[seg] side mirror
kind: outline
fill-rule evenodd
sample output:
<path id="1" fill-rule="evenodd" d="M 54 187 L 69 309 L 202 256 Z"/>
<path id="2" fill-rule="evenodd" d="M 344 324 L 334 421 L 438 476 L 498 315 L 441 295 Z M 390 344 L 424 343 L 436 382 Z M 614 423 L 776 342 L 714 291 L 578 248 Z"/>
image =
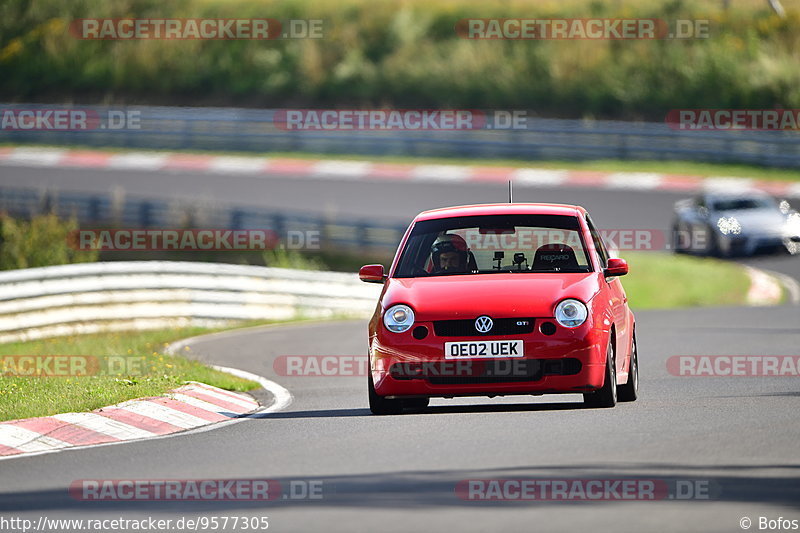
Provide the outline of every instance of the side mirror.
<path id="1" fill-rule="evenodd" d="M 366 265 L 361 267 L 359 273 L 359 277 L 361 281 L 372 283 L 383 283 L 385 279 L 384 268 L 382 264 L 373 264 L 371 265 Z"/>
<path id="2" fill-rule="evenodd" d="M 618 258 L 609 258 L 607 266 L 604 270 L 604 277 L 614 277 L 626 275 L 629 271 L 628 264 L 624 259 Z"/>

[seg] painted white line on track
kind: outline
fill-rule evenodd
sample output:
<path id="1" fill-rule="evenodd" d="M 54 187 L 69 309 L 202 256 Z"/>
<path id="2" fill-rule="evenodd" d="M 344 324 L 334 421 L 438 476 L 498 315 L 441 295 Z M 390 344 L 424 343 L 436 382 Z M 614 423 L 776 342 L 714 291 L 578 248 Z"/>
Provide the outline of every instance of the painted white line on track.
<path id="1" fill-rule="evenodd" d="M 800 304 L 800 282 L 793 278 L 785 274 L 769 270 L 762 270 L 762 271 L 778 279 L 782 284 L 788 293 L 790 303 L 795 305 Z"/>
<path id="2" fill-rule="evenodd" d="M 205 388 L 190 384 L 190 385 L 182 387 L 183 391 L 195 391 L 210 397 L 217 399 L 222 402 L 230 403 L 239 406 L 244 409 L 251 410 L 258 407 L 257 401 L 251 399 L 249 400 L 245 398 L 236 398 Z"/>
<path id="3" fill-rule="evenodd" d="M 763 270 L 748 266 L 745 266 L 746 271 L 750 278 L 751 284 L 747 294 L 747 304 L 752 306 L 775 305 L 780 302 L 782 295 L 781 284 L 777 278 Z"/>
<path id="4" fill-rule="evenodd" d="M 261 376 L 252 373 L 237 369 L 223 366 L 211 365 L 214 369 L 231 374 L 238 377 L 258 382 L 262 387 L 270 392 L 274 398 L 273 404 L 265 408 L 258 410 L 259 413 L 269 413 L 279 411 L 284 409 L 290 405 L 293 399 L 290 391 L 277 383 Z"/>

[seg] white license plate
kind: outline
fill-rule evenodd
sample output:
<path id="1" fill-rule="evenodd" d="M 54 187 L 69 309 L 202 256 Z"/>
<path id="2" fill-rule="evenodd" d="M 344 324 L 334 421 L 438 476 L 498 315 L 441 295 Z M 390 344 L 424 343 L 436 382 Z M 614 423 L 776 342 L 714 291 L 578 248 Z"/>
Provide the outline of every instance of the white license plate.
<path id="1" fill-rule="evenodd" d="M 524 357 L 523 340 L 491 340 L 488 341 L 445 342 L 445 359 L 491 358 Z"/>

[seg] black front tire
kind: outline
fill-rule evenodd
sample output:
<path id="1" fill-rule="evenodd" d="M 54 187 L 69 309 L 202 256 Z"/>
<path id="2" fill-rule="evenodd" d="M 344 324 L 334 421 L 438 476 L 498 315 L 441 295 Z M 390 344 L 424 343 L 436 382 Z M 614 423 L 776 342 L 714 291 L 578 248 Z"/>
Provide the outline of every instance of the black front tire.
<path id="1" fill-rule="evenodd" d="M 403 404 L 401 400 L 389 399 L 378 395 L 375 390 L 371 373 L 368 369 L 368 391 L 370 412 L 375 415 L 389 415 L 400 414 L 403 408 Z"/>
<path id="2" fill-rule="evenodd" d="M 617 396 L 616 373 L 614 351 L 610 340 L 607 351 L 606 369 L 604 383 L 602 388 L 592 393 L 584 393 L 584 405 L 588 407 L 599 408 L 614 408 L 617 402 Z"/>
<path id="3" fill-rule="evenodd" d="M 672 248 L 674 253 L 677 254 L 687 253 L 687 250 L 683 246 L 682 237 L 681 239 L 682 234 L 679 227 L 676 223 L 672 228 Z"/>
<path id="4" fill-rule="evenodd" d="M 800 254 L 800 242 L 795 242 L 788 238 L 783 239 L 783 248 L 786 253 L 793 256 Z"/>
<path id="5" fill-rule="evenodd" d="M 427 408 L 429 404 L 429 398 L 410 398 L 402 401 L 404 407 L 410 410 L 419 411 L 423 410 Z"/>
<path id="6" fill-rule="evenodd" d="M 721 248 L 719 242 L 719 237 L 711 226 L 708 226 L 706 235 L 707 237 L 707 245 L 706 249 L 707 255 L 712 257 L 721 258 L 724 256 Z"/>

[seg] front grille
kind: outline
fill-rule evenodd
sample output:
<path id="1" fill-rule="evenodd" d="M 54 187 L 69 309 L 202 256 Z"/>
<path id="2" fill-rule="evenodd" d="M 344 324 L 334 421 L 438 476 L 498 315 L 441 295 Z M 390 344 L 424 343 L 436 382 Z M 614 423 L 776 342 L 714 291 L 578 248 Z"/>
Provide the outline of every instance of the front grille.
<path id="1" fill-rule="evenodd" d="M 433 321 L 435 336 L 444 337 L 494 336 L 528 334 L 534 332 L 535 318 L 529 318 L 521 317 L 519 318 L 503 318 L 493 319 L 493 326 L 491 330 L 485 333 L 478 332 L 475 327 L 475 319 L 449 320 Z"/>
<path id="2" fill-rule="evenodd" d="M 542 360 L 543 364 L 543 371 L 544 375 L 575 375 L 581 372 L 582 368 L 582 364 L 581 361 L 575 358 L 566 358 L 562 359 L 554 359 Z"/>
<path id="3" fill-rule="evenodd" d="M 542 376 L 542 369 L 541 360 L 529 359 L 518 359 L 514 360 L 502 359 L 501 360 L 473 361 L 476 365 L 472 367 L 470 372 L 464 372 L 459 375 L 428 376 L 427 381 L 433 385 L 458 385 L 527 382 L 540 380 Z M 464 364 L 465 361 L 458 361 Z"/>
<path id="4" fill-rule="evenodd" d="M 554 359 L 518 359 L 480 359 L 425 361 L 415 361 L 403 363 L 395 363 L 390 369 L 389 374 L 396 380 L 410 380 L 423 379 L 433 385 L 461 385 L 524 382 L 539 381 L 543 376 L 554 375 L 576 375 L 582 370 L 582 363 L 576 358 Z"/>

